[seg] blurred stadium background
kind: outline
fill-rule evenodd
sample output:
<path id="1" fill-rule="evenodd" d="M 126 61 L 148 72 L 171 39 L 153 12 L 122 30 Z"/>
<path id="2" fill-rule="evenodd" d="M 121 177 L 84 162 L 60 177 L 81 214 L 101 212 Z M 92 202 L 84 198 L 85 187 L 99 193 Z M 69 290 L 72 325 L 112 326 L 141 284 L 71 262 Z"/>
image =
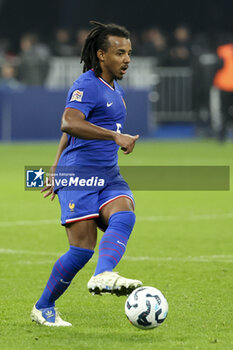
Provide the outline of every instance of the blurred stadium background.
<path id="1" fill-rule="evenodd" d="M 60 123 L 68 88 L 81 72 L 80 49 L 90 27 L 89 20 L 119 23 L 131 30 L 134 53 L 130 67 L 121 83 L 125 87 L 128 115 L 125 131 L 141 135 L 133 153 L 127 157 L 119 151 L 119 163 L 126 166 L 201 165 L 232 166 L 233 147 L 230 122 L 233 113 L 233 2 L 226 0 L 169 0 L 118 1 L 96 0 L 83 1 L 75 0 L 0 0 L 0 156 L 1 164 L 0 187 L 0 346 L 1 350 L 18 349 L 31 349 L 42 350 L 53 347 L 57 349 L 109 349 L 210 350 L 233 350 L 232 277 L 233 248 L 232 233 L 232 191 L 134 191 L 137 218 L 134 233 L 118 271 L 126 276 L 143 280 L 146 285 L 157 286 L 167 297 L 170 309 L 167 322 L 154 332 L 140 331 L 128 324 L 124 314 L 125 298 L 95 298 L 87 292 L 86 284 L 93 273 L 97 254 L 73 282 L 66 295 L 57 303 L 66 319 L 75 325 L 68 330 L 33 327 L 29 317 L 32 306 L 41 293 L 55 259 L 66 250 L 67 241 L 59 221 L 59 204 L 57 199 L 52 203 L 36 191 L 25 191 L 25 166 L 50 166 L 54 159 L 60 134 Z"/>
<path id="2" fill-rule="evenodd" d="M 233 40 L 233 23 L 232 18 L 233 2 L 212 0 L 189 2 L 181 0 L 174 2 L 166 0 L 162 1 L 124 1 L 90 0 L 89 2 L 74 0 L 56 0 L 33 2 L 26 0 L 19 1 L 11 0 L 0 0 L 0 64 L 1 68 L 0 89 L 0 141 L 33 140 L 49 140 L 58 139 L 60 135 L 59 126 L 68 88 L 81 72 L 80 57 L 81 48 L 90 27 L 89 20 L 93 19 L 107 23 L 114 22 L 124 25 L 131 31 L 134 54 L 130 68 L 122 83 L 126 90 L 126 98 L 128 106 L 128 119 L 125 132 L 139 133 L 144 137 L 157 138 L 180 138 L 213 137 L 223 140 L 231 136 L 229 126 L 225 119 L 230 119 L 233 114 L 232 97 L 233 86 L 227 86 L 227 92 L 230 92 L 230 101 L 222 98 L 222 80 L 233 80 L 229 75 L 233 62 L 233 51 L 231 44 Z M 231 66 L 219 84 L 216 74 L 227 64 Z M 217 54 L 221 45 L 232 50 L 224 59 Z M 225 103 L 228 116 L 222 115 L 221 110 Z"/>

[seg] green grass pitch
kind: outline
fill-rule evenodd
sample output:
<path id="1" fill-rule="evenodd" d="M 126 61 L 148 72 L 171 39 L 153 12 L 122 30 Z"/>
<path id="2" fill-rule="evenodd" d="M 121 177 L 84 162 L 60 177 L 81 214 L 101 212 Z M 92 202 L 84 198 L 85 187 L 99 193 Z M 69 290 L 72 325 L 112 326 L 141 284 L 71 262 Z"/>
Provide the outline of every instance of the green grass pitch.
<path id="1" fill-rule="evenodd" d="M 166 321 L 157 329 L 145 331 L 134 328 L 128 321 L 124 313 L 125 297 L 105 296 L 93 296 L 88 293 L 86 285 L 95 268 L 97 249 L 93 258 L 75 278 L 71 286 L 56 304 L 64 319 L 72 323 L 74 327 L 59 329 L 42 327 L 31 322 L 29 315 L 33 305 L 42 292 L 56 258 L 68 249 L 68 244 L 64 229 L 59 224 L 60 209 L 57 198 L 52 204 L 49 199 L 43 199 L 41 193 L 24 191 L 24 165 L 50 165 L 55 155 L 57 145 L 53 143 L 23 143 L 21 144 L 0 144 L 1 169 L 0 176 L 0 315 L 0 349 L 102 349 L 164 350 L 177 349 L 228 350 L 233 349 L 232 269 L 233 259 L 233 200 L 232 191 L 196 191 L 155 191 L 135 192 L 137 223 L 128 245 L 125 257 L 120 263 L 116 270 L 126 277 L 141 279 L 145 285 L 155 286 L 165 294 L 169 304 L 169 313 Z M 230 141 L 221 146 L 213 141 L 198 141 L 194 142 L 138 142 L 132 155 L 120 155 L 120 165 L 228 165 L 233 166 L 233 145 Z"/>

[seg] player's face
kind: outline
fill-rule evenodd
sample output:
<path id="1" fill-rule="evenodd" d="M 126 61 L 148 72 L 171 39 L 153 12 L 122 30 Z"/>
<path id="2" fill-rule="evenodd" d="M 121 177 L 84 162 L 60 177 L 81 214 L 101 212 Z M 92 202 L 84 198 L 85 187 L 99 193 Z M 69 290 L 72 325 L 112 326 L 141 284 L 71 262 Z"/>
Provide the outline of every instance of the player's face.
<path id="1" fill-rule="evenodd" d="M 122 79 L 128 68 L 130 62 L 130 58 L 132 50 L 131 44 L 130 40 L 125 38 L 114 36 L 109 36 L 108 39 L 110 46 L 106 52 L 102 52 L 102 56 L 101 65 L 103 73 L 103 79 L 105 75 L 110 79 Z"/>

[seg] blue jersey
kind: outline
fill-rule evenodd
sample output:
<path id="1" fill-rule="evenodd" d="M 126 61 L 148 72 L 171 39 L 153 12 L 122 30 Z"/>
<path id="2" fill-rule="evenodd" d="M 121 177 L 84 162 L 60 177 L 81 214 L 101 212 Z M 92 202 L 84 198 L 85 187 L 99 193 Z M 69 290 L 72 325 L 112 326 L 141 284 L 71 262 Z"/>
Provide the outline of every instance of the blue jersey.
<path id="1" fill-rule="evenodd" d="M 114 83 L 114 88 L 103 79 L 95 76 L 94 71 L 90 70 L 80 76 L 69 90 L 66 103 L 66 108 L 73 108 L 82 112 L 85 116 L 85 120 L 98 126 L 111 130 L 121 132 L 126 116 L 126 106 L 123 98 L 124 94 L 123 90 L 115 80 Z M 78 165 L 91 166 L 98 166 L 109 167 L 114 166 L 118 163 L 118 158 L 117 154 L 119 147 L 114 141 L 108 140 L 86 140 L 68 135 L 68 145 L 61 155 L 58 166 L 74 166 Z"/>

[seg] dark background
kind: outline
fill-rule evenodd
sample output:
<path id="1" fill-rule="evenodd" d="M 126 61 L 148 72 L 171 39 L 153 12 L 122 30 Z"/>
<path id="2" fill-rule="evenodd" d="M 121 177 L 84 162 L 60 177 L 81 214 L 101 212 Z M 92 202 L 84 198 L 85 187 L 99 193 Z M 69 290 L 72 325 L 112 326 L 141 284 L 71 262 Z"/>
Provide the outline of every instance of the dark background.
<path id="1" fill-rule="evenodd" d="M 157 26 L 168 31 L 172 30 L 177 24 L 188 24 L 194 33 L 199 32 L 204 32 L 213 33 L 219 31 L 233 31 L 233 1 L 229 0 L 198 0 L 194 1 L 186 0 L 139 0 L 130 1 L 122 0 L 113 1 L 109 0 L 36 0 L 0 0 L 0 36 L 9 38 L 12 43 L 17 43 L 21 34 L 28 31 L 34 31 L 39 33 L 42 40 L 48 40 L 56 28 L 64 26 L 72 30 L 83 27 L 89 28 L 88 20 L 94 19 L 105 22 L 114 22 L 125 25 L 128 29 L 138 32 L 151 26 Z"/>

